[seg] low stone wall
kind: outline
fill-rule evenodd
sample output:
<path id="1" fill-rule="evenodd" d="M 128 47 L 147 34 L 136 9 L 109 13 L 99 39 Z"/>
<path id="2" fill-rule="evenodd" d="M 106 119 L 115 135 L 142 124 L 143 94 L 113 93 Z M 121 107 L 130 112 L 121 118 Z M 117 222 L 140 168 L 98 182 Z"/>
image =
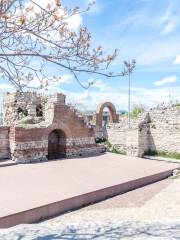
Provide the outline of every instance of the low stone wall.
<path id="1" fill-rule="evenodd" d="M 143 156 L 144 153 L 150 151 L 156 151 L 161 152 L 163 151 L 171 153 L 180 153 L 180 107 L 164 107 L 162 108 L 158 108 L 150 109 L 149 111 L 139 115 L 137 119 L 132 119 L 131 130 L 128 130 L 127 125 L 115 124 L 111 126 L 107 130 L 108 134 L 108 138 L 110 142 L 118 147 L 122 150 L 126 151 L 130 155 Z M 139 128 L 139 124 L 143 122 L 148 113 L 150 119 L 150 123 L 145 121 L 143 127 Z"/>
<path id="2" fill-rule="evenodd" d="M 151 127 L 151 133 L 153 141 L 151 146 L 150 144 L 150 150 L 153 151 L 166 151 L 172 153 L 180 153 L 180 130 L 174 129 L 162 129 L 164 128 L 152 129 Z"/>
<path id="3" fill-rule="evenodd" d="M 145 125 L 140 129 L 132 129 L 122 130 L 118 129 L 114 130 L 110 129 L 108 131 L 108 138 L 109 142 L 113 144 L 115 147 L 121 151 L 126 152 L 126 154 L 131 156 L 142 157 L 144 154 L 145 151 L 146 153 L 149 149 L 149 140 L 150 138 L 148 137 L 149 131 L 149 127 Z"/>
<path id="4" fill-rule="evenodd" d="M 48 141 L 46 140 L 43 140 L 41 141 L 20 142 L 12 142 L 11 144 L 12 160 L 19 163 L 25 163 L 36 162 L 45 161 L 47 160 L 48 148 Z"/>
<path id="5" fill-rule="evenodd" d="M 90 156 L 97 155 L 102 153 L 105 152 L 105 147 L 102 145 L 87 145 L 83 147 L 83 148 L 79 146 L 71 148 L 67 148 L 66 151 L 66 157 L 68 158 L 73 157 Z"/>
<path id="6" fill-rule="evenodd" d="M 124 142 L 127 155 L 134 156 L 139 156 L 139 143 L 138 138 L 139 140 L 139 134 L 138 129 L 130 129 L 125 132 L 125 142 Z"/>
<path id="7" fill-rule="evenodd" d="M 127 151 L 126 141 L 127 137 L 127 134 L 125 130 L 123 129 L 117 128 L 119 127 L 115 128 L 117 127 L 113 127 L 109 126 L 111 127 L 107 128 L 107 132 L 108 140 L 120 150 L 125 151 Z"/>
<path id="8" fill-rule="evenodd" d="M 27 141 L 23 142 L 13 141 L 11 142 L 12 160 L 17 162 L 20 163 L 26 163 L 35 162 L 46 161 L 48 160 L 47 155 L 48 157 L 48 140 L 40 140 L 38 141 Z M 99 154 L 105 151 L 105 149 L 103 146 L 95 144 L 95 139 L 92 137 L 84 137 L 80 138 L 69 138 L 65 139 L 65 157 L 69 158 L 72 157 L 89 156 Z"/>
<path id="9" fill-rule="evenodd" d="M 98 145 L 95 142 L 95 138 L 93 137 L 83 137 L 81 138 L 70 138 L 66 139 L 66 157 L 74 157 L 87 156 L 96 155 L 101 153 L 105 151 L 105 150 L 104 146 Z"/>
<path id="10" fill-rule="evenodd" d="M 10 158 L 9 142 L 9 128 L 7 127 L 0 127 L 0 159 L 5 159 Z"/>
<path id="11" fill-rule="evenodd" d="M 103 139 L 101 138 L 107 139 L 108 138 L 107 133 L 107 132 L 106 128 L 98 126 L 95 126 L 94 128 L 95 136 L 96 140 L 98 138 Z"/>

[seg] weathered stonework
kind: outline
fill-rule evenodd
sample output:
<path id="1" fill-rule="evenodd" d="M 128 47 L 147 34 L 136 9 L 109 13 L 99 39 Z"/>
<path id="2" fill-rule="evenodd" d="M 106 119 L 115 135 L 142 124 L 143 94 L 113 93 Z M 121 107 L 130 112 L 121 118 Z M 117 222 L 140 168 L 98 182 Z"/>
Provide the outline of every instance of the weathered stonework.
<path id="1" fill-rule="evenodd" d="M 47 101 L 47 97 L 36 93 L 37 92 L 27 92 L 23 94 L 19 92 L 14 92 L 16 93 L 5 93 L 3 99 L 3 110 L 4 114 L 3 119 L 3 124 L 6 126 L 10 126 L 14 124 L 14 123 L 28 115 L 30 117 L 39 117 L 40 119 L 40 116 L 38 116 L 38 108 L 42 108 L 43 111 L 44 106 Z M 41 117 L 42 118 L 43 118 L 43 114 Z"/>
<path id="2" fill-rule="evenodd" d="M 152 109 L 143 113 L 143 114 L 139 115 L 137 119 L 132 119 L 131 124 L 131 128 L 129 131 L 127 124 L 122 123 L 112 124 L 110 126 L 107 130 L 107 133 L 109 141 L 120 149 L 126 151 L 128 155 L 133 155 L 141 157 L 147 152 L 161 152 L 163 151 L 171 153 L 180 153 L 180 108 L 178 107 L 168 106 L 170 107 L 160 107 Z M 149 115 L 151 121 L 145 121 L 147 114 Z"/>
<path id="3" fill-rule="evenodd" d="M 0 130 L 0 159 L 6 159 L 10 157 L 10 153 L 9 138 L 9 128 L 7 127 L 2 127 L 1 125 Z"/>
<path id="4" fill-rule="evenodd" d="M 104 147 L 95 143 L 95 138 L 106 138 L 120 150 L 134 156 L 143 157 L 145 153 L 152 151 L 165 151 L 171 153 L 180 153 L 180 108 L 171 106 L 167 107 L 158 107 L 145 112 L 137 117 L 131 120 L 131 128 L 128 130 L 127 122 L 118 117 L 113 103 L 107 102 L 98 106 L 94 119 L 95 126 L 88 125 L 84 117 L 78 115 L 75 109 L 71 106 L 67 105 L 63 94 L 59 93 L 49 97 L 40 95 L 35 93 L 29 93 L 22 95 L 18 92 L 11 94 L 6 94 L 4 98 L 4 123 L 6 126 L 0 128 L 0 158 L 7 158 L 11 156 L 12 160 L 21 163 L 44 161 L 59 157 L 69 157 L 86 156 L 100 153 L 105 151 Z M 108 107 L 110 111 L 110 125 L 107 129 L 102 126 L 102 115 L 104 107 Z"/>
<path id="5" fill-rule="evenodd" d="M 18 101 L 20 98 L 20 93 L 6 95 L 4 104 L 5 112 L 5 122 L 9 127 L 9 134 L 5 137 L 9 145 L 9 150 L 8 154 L 11 155 L 12 160 L 20 163 L 24 163 L 44 161 L 55 158 L 85 156 L 102 153 L 105 149 L 95 143 L 95 134 L 94 129 L 88 127 L 76 113 L 77 112 L 65 103 L 65 96 L 62 94 L 58 94 L 48 97 L 37 95 L 33 93 L 28 93 L 26 99 L 26 94 L 22 97 L 20 102 Z M 21 107 L 25 111 L 28 106 L 28 116 L 18 116 L 17 110 Z M 41 105 L 42 116 L 33 116 L 38 114 L 37 109 Z M 30 102 L 30 96 L 32 96 L 32 101 Z M 9 98 L 10 102 L 7 102 Z M 0 138 L 1 136 L 1 130 L 0 132 Z M 11 111 L 9 112 L 8 107 Z"/>

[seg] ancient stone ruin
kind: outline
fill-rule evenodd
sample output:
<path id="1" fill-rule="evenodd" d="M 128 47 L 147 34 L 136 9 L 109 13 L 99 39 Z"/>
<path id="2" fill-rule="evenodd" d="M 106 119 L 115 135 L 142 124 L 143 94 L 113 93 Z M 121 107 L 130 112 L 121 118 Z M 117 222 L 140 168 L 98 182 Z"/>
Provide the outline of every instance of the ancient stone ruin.
<path id="1" fill-rule="evenodd" d="M 107 128 L 107 134 L 109 141 L 119 149 L 126 152 L 128 156 L 129 155 L 135 156 L 142 157 L 146 154 L 152 154 L 158 152 L 163 152 L 175 154 L 180 152 L 180 110 L 179 106 L 173 105 L 167 106 L 159 106 L 147 110 L 136 118 L 131 120 L 131 127 L 132 128 L 128 129 L 127 121 L 120 121 L 117 123 L 110 124 L 109 128 Z"/>
<path id="2" fill-rule="evenodd" d="M 23 163 L 43 161 L 59 158 L 70 157 L 87 156 L 102 153 L 105 149 L 102 144 L 96 144 L 96 139 L 107 139 L 118 149 L 124 153 L 135 156 L 142 157 L 149 152 L 165 151 L 171 153 L 180 153 L 180 108 L 175 106 L 163 107 L 165 106 L 150 109 L 141 114 L 136 118 L 131 120 L 131 129 L 128 128 L 127 119 L 122 120 L 116 111 L 115 107 L 111 102 L 107 102 L 99 104 L 94 114 L 90 116 L 80 115 L 75 108 L 67 104 L 65 95 L 60 93 L 50 96 L 46 96 L 32 92 L 23 93 L 17 92 L 15 93 L 6 93 L 4 96 L 3 106 L 4 116 L 3 120 L 4 124 L 0 128 L 0 159 L 10 158 L 17 163 Z M 109 123 L 108 127 L 102 126 L 104 108 L 109 108 Z"/>
<path id="3" fill-rule="evenodd" d="M 43 161 L 56 158 L 67 157 L 87 156 L 89 155 L 98 154 L 104 151 L 104 147 L 96 144 L 95 141 L 95 132 L 93 128 L 89 128 L 83 119 L 77 115 L 76 110 L 70 106 L 66 104 L 65 94 L 60 93 L 50 96 L 45 96 L 32 92 L 23 93 L 17 92 L 15 93 L 6 93 L 4 96 L 3 106 L 4 112 L 4 125 L 0 127 L 0 159 L 9 158 L 18 163 L 23 163 Z"/>

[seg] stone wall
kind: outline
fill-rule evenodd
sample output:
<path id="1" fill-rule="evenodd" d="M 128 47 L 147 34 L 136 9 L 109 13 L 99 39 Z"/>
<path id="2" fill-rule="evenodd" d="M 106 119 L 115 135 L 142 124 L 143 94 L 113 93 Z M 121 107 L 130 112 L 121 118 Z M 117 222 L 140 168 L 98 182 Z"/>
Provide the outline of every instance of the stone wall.
<path id="1" fill-rule="evenodd" d="M 107 128 L 107 132 L 108 140 L 120 150 L 122 150 L 126 151 L 127 150 L 126 141 L 127 135 L 127 131 L 123 129 L 117 128 L 119 127 L 109 126 L 111 127 Z"/>
<path id="2" fill-rule="evenodd" d="M 104 148 L 100 146 L 95 143 L 95 133 L 92 128 L 88 128 L 84 122 L 79 118 L 75 111 L 68 106 L 63 104 L 52 103 L 48 110 L 50 114 L 47 114 L 47 119 L 43 122 L 39 124 L 29 124 L 14 126 L 10 127 L 10 140 L 11 156 L 14 161 L 22 163 L 27 162 L 42 161 L 47 160 L 48 156 L 48 138 L 51 132 L 55 130 L 60 130 L 64 133 L 65 137 L 65 156 L 68 157 L 84 156 L 97 154 L 103 152 Z"/>
<path id="3" fill-rule="evenodd" d="M 16 129 L 16 135 L 20 135 L 14 139 L 13 136 L 13 129 L 11 129 L 11 139 L 10 143 L 11 149 L 12 160 L 15 161 L 19 163 L 24 163 L 35 162 L 44 161 L 48 160 L 48 141 L 47 136 L 44 135 L 43 131 L 38 130 L 34 130 L 34 134 L 31 128 L 31 138 L 28 137 L 28 132 L 21 129 Z M 65 157 L 76 157 L 94 155 L 104 152 L 104 147 L 99 145 L 95 144 L 95 140 L 94 137 L 87 137 L 75 138 L 70 137 L 72 138 L 66 138 L 65 141 Z M 27 139 L 31 139 L 35 141 L 27 141 Z M 21 134 L 25 136 L 24 137 L 20 137 Z M 43 140 L 39 140 L 43 138 L 46 138 Z M 34 137 L 38 135 L 38 138 Z M 26 135 L 26 140 L 25 138 Z"/>
<path id="4" fill-rule="evenodd" d="M 139 133 L 138 129 L 130 129 L 125 132 L 124 149 L 121 150 L 125 150 L 127 155 L 134 156 L 139 156 Z"/>
<path id="5" fill-rule="evenodd" d="M 47 97 L 42 95 L 35 92 L 26 92 L 25 94 L 20 92 L 16 92 L 12 93 L 5 93 L 3 97 L 3 124 L 7 126 L 9 126 L 15 124 L 15 122 L 19 120 L 23 117 L 29 115 L 27 116 L 31 116 L 35 117 L 37 113 L 36 112 L 38 106 L 44 107 L 45 102 L 47 101 Z"/>
<path id="6" fill-rule="evenodd" d="M 112 124 L 109 129 L 107 129 L 108 134 L 108 138 L 110 142 L 118 147 L 122 150 L 126 150 L 129 155 L 143 156 L 143 152 L 152 151 L 160 151 L 158 152 L 164 151 L 172 153 L 180 153 L 180 107 L 174 107 L 170 106 L 168 107 L 159 107 L 151 109 L 138 116 L 138 119 L 132 119 L 131 126 L 131 130 L 128 130 L 127 124 L 122 124 L 120 123 L 116 124 Z M 151 121 L 144 125 L 140 132 L 139 125 L 143 120 L 148 112 Z"/>
<path id="7" fill-rule="evenodd" d="M 9 140 L 9 128 L 7 127 L 2 127 L 1 125 L 0 130 L 0 159 L 5 159 L 10 158 Z"/>
<path id="8" fill-rule="evenodd" d="M 124 130 L 116 128 L 110 128 L 106 131 L 108 131 L 108 140 L 118 149 L 123 152 L 126 152 L 127 155 L 139 157 L 143 157 L 145 151 L 146 153 L 149 149 L 149 127 L 148 125 L 144 125 L 140 130 L 140 128 L 134 129 L 128 129 Z"/>
<path id="9" fill-rule="evenodd" d="M 153 151 L 165 151 L 173 153 L 178 152 L 179 154 L 180 150 L 180 108 L 178 107 L 174 107 L 170 108 L 154 109 L 150 112 L 151 120 L 152 120 L 151 127 L 151 133 L 152 141 L 150 146 L 150 150 Z"/>
<path id="10" fill-rule="evenodd" d="M 108 138 L 107 135 L 107 129 L 103 127 L 98 126 L 94 126 L 93 128 L 95 133 L 95 138 L 98 139 L 98 138 L 103 139 L 107 139 Z"/>

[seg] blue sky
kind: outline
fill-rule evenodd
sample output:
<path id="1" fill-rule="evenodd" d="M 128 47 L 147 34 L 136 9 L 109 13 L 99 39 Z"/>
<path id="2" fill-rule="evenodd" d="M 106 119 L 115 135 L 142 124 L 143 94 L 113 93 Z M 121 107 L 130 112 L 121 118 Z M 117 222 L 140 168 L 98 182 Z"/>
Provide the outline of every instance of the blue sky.
<path id="1" fill-rule="evenodd" d="M 89 12 L 76 18 L 77 26 L 81 24 L 87 27 L 92 34 L 92 45 L 95 46 L 101 45 L 106 53 L 111 52 L 115 48 L 119 49 L 118 56 L 112 66 L 112 71 L 117 72 L 121 69 L 123 60 L 137 59 L 137 66 L 132 76 L 132 106 L 135 104 L 142 104 L 146 106 L 150 106 L 171 100 L 180 100 L 180 7 L 180 0 L 96 0 L 96 3 Z M 127 87 L 128 83 L 127 77 L 121 78 L 106 78 L 99 76 L 93 75 L 86 79 L 81 80 L 85 82 L 93 79 L 95 85 L 88 90 L 82 89 L 67 73 L 59 72 L 63 77 L 64 80 L 58 85 L 52 87 L 51 91 L 62 91 L 66 93 L 68 101 L 75 103 L 76 102 L 83 105 L 88 109 L 95 109 L 98 103 L 104 101 L 112 101 L 118 109 L 127 109 L 128 91 Z M 79 6 L 84 7 L 88 5 L 89 0 L 62 0 L 62 4 L 69 6 Z M 52 66 L 52 72 L 57 70 Z"/>
<path id="2" fill-rule="evenodd" d="M 137 61 L 137 66 L 132 77 L 132 105 L 140 103 L 146 105 L 156 104 L 173 100 L 179 99 L 180 82 L 180 57 L 178 58 L 180 51 L 180 0 L 97 0 L 95 5 L 89 13 L 83 16 L 83 23 L 91 31 L 94 45 L 100 44 L 108 52 L 118 47 L 119 54 L 113 65 L 113 70 L 118 72 L 124 59 L 131 59 L 135 58 Z M 94 78 L 99 80 L 99 88 L 94 87 L 82 94 L 82 99 L 84 96 L 84 103 L 92 102 L 95 106 L 93 97 L 98 101 L 106 100 L 111 100 L 116 104 L 118 108 L 127 108 L 127 78 L 106 79 L 101 77 L 93 76 Z M 77 1 L 66 1 L 63 1 L 69 4 L 76 4 L 84 7 L 88 1 L 81 0 Z M 101 85 L 100 81 L 104 82 Z"/>

